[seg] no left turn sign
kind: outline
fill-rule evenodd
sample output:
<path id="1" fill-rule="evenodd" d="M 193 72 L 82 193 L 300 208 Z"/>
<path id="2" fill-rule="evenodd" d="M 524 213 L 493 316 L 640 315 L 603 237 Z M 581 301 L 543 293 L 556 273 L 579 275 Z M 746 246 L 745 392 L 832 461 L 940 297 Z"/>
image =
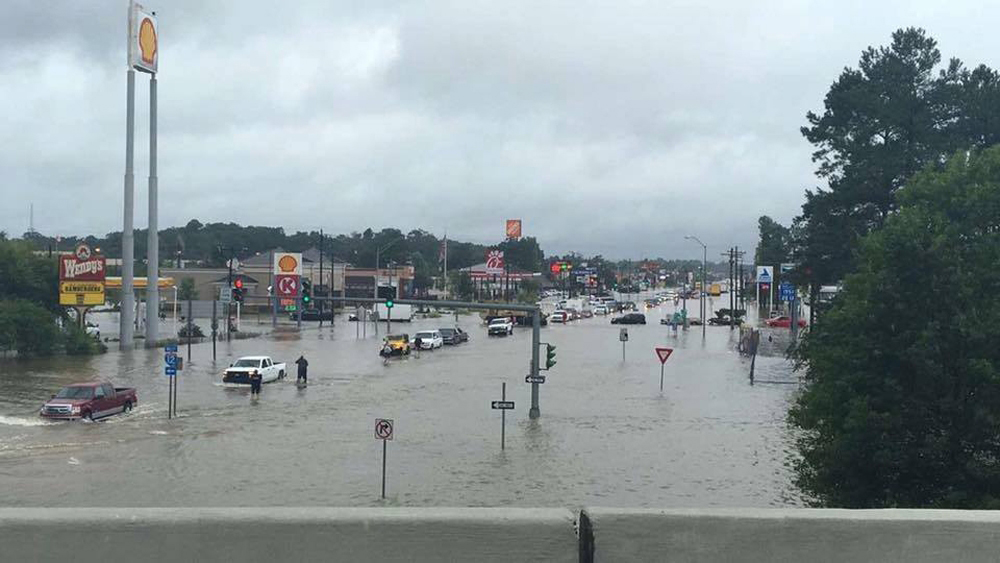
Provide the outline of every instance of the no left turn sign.
<path id="1" fill-rule="evenodd" d="M 392 419 L 376 419 L 375 424 L 375 435 L 376 439 L 385 440 L 392 440 L 394 428 Z"/>

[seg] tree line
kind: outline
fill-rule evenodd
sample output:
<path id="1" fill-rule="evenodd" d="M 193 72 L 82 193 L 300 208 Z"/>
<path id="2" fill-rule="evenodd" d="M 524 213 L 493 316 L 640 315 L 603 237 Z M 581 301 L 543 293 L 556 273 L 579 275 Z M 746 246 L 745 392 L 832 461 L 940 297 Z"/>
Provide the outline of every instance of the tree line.
<path id="1" fill-rule="evenodd" d="M 790 422 L 798 428 L 796 482 L 815 503 L 827 506 L 996 508 L 1000 501 L 1000 353 L 1000 267 L 1000 74 L 982 64 L 971 70 L 956 58 L 944 64 L 935 40 L 920 28 L 896 30 L 888 46 L 865 49 L 856 68 L 846 68 L 831 86 L 820 113 L 809 112 L 801 132 L 813 146 L 817 177 L 827 186 L 806 191 L 802 212 L 788 227 L 762 216 L 757 258 L 767 263 L 796 262 L 794 279 L 814 296 L 820 284 L 842 284 L 843 291 L 814 323 L 794 354 L 806 382 L 790 413 Z"/>

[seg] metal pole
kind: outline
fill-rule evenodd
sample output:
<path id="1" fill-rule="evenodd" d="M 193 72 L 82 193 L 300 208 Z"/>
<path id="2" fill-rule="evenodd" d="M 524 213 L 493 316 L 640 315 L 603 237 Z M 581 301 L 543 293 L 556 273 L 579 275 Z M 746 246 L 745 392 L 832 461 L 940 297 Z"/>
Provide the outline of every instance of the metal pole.
<path id="1" fill-rule="evenodd" d="M 269 273 L 269 285 L 271 288 L 270 294 L 272 314 L 272 328 L 276 328 L 277 322 L 278 303 L 279 301 L 277 294 L 277 289 L 275 286 L 273 273 L 274 255 L 273 249 L 270 253 L 271 270 Z"/>
<path id="2" fill-rule="evenodd" d="M 155 347 L 158 334 L 159 308 L 158 237 L 158 188 L 157 165 L 157 82 L 155 74 L 151 74 L 149 83 L 150 109 L 149 173 L 148 186 L 148 214 L 147 253 L 146 330 L 146 347 Z"/>
<path id="3" fill-rule="evenodd" d="M 172 408 L 173 396 L 174 376 L 168 376 L 168 420 L 172 418 L 173 409 Z"/>
<path id="4" fill-rule="evenodd" d="M 623 339 L 622 344 L 622 348 L 623 364 L 626 360 L 626 352 L 625 347 L 626 343 Z"/>
<path id="5" fill-rule="evenodd" d="M 321 228 L 320 233 L 320 242 L 319 246 L 320 260 L 319 265 L 320 271 L 319 284 L 319 288 L 324 287 L 323 270 L 323 231 Z M 318 299 L 319 311 L 319 328 L 322 328 L 323 324 L 324 299 Z"/>
<path id="6" fill-rule="evenodd" d="M 230 301 L 226 303 L 226 316 L 227 324 L 226 328 L 227 342 L 231 341 L 231 329 L 230 331 L 231 323 L 232 297 L 230 297 Z M 233 283 L 232 276 L 232 263 L 234 252 L 233 248 L 229 247 L 230 253 L 229 251 L 228 267 L 227 282 L 231 296 L 232 292 Z"/>
<path id="7" fill-rule="evenodd" d="M 661 394 L 663 390 L 664 376 L 664 367 L 665 363 L 661 361 L 661 371 L 660 388 Z"/>
<path id="8" fill-rule="evenodd" d="M 531 375 L 537 377 L 540 373 L 540 355 L 539 351 L 540 341 L 540 326 L 541 314 L 539 309 L 535 309 L 533 313 L 531 365 Z M 540 417 L 539 400 L 539 383 L 531 383 L 531 406 L 529 412 L 529 419 L 536 419 Z"/>
<path id="9" fill-rule="evenodd" d="M 212 304 L 212 340 L 213 362 L 216 360 L 216 347 L 217 325 L 217 300 L 213 299 Z"/>
<path id="10" fill-rule="evenodd" d="M 707 306 L 706 297 L 707 289 L 706 284 L 707 262 L 707 246 L 703 244 L 703 259 L 702 280 L 701 287 L 702 285 L 701 300 L 701 316 L 703 339 L 705 339 L 707 323 Z"/>
<path id="11" fill-rule="evenodd" d="M 386 481 L 386 464 L 387 444 L 387 440 L 383 440 L 383 447 L 382 470 L 382 478 L 381 495 L 382 499 L 385 499 Z"/>
<path id="12" fill-rule="evenodd" d="M 364 321 L 361 319 L 360 306 L 356 305 L 356 318 L 358 322 L 356 324 L 356 338 L 360 338 L 360 326 Z"/>
<path id="13" fill-rule="evenodd" d="M 376 262 L 374 276 L 374 293 L 373 298 L 377 300 L 379 297 L 378 293 L 379 275 L 379 271 L 380 253 L 381 249 L 377 248 L 376 255 Z M 375 333 L 376 336 L 378 332 L 377 320 L 374 313 L 372 317 Z M 373 304 L 373 314 L 377 309 L 377 305 Z"/>
<path id="14" fill-rule="evenodd" d="M 193 330 L 192 313 L 192 301 L 189 295 L 188 303 L 187 330 L 187 359 L 189 363 L 191 360 L 191 342 Z"/>
<path id="15" fill-rule="evenodd" d="M 296 327 L 297 325 L 297 330 L 301 330 L 302 320 L 303 303 L 303 299 L 301 287 L 301 282 L 300 280 L 299 289 L 299 295 L 297 301 L 298 304 L 296 314 L 297 312 L 297 320 Z"/>
<path id="16" fill-rule="evenodd" d="M 179 375 L 175 374 L 172 378 L 174 380 L 173 389 L 173 400 L 172 404 L 173 412 L 173 416 L 176 417 L 177 415 L 177 392 L 179 381 Z"/>
<path id="17" fill-rule="evenodd" d="M 505 417 L 506 409 L 501 409 L 502 416 L 501 439 L 501 446 L 502 452 L 505 448 Z M 502 401 L 506 401 L 506 384 L 504 381 L 502 384 Z"/>
<path id="18" fill-rule="evenodd" d="M 173 314 L 173 324 L 172 331 L 173 335 L 177 335 L 177 312 L 178 288 L 176 285 L 173 287 L 174 291 Z"/>
<path id="19" fill-rule="evenodd" d="M 124 181 L 124 213 L 122 237 L 122 297 L 120 309 L 120 350 L 130 350 L 134 342 L 134 296 L 133 292 L 134 264 L 133 218 L 134 204 L 134 174 L 133 170 L 134 150 L 134 108 L 135 86 L 135 71 L 130 68 L 127 73 L 126 158 L 126 165 Z"/>

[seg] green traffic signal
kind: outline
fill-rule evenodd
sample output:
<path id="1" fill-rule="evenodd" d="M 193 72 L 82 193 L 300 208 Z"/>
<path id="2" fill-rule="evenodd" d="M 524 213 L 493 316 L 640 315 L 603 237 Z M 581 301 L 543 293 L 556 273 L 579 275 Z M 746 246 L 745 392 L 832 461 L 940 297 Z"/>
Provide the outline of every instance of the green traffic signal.
<path id="1" fill-rule="evenodd" d="M 385 301 L 385 305 L 387 309 L 391 309 L 394 305 L 394 303 L 392 299 L 388 299 Z"/>
<path id="2" fill-rule="evenodd" d="M 555 359 L 556 353 L 556 346 L 550 344 L 546 344 L 546 369 L 550 369 L 557 363 Z"/>

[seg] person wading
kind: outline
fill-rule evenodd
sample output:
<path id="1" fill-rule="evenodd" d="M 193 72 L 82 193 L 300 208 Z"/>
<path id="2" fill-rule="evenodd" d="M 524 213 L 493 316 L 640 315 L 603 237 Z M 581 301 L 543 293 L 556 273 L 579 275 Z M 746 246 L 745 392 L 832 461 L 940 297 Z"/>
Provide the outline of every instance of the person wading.
<path id="1" fill-rule="evenodd" d="M 297 384 L 301 382 L 303 385 L 307 384 L 307 371 L 308 361 L 304 357 L 304 355 L 300 355 L 300 358 L 295 361 L 298 367 L 297 376 Z"/>
<path id="2" fill-rule="evenodd" d="M 262 384 L 262 376 L 259 372 L 255 372 L 250 376 L 251 388 L 251 397 L 259 397 L 261 392 Z"/>

